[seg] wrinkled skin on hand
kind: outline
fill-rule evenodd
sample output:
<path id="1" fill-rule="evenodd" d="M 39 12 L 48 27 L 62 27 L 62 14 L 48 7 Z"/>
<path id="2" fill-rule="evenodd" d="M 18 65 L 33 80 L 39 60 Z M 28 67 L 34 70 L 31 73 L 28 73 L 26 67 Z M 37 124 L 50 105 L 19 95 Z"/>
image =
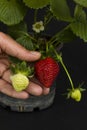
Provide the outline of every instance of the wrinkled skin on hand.
<path id="1" fill-rule="evenodd" d="M 29 98 L 30 93 L 31 94 L 35 96 L 38 96 L 43 94 L 45 95 L 49 93 L 50 89 L 48 88 L 43 87 L 40 83 L 37 83 L 39 82 L 35 80 L 31 81 L 30 82 L 29 86 L 28 87 L 25 91 L 17 92 L 13 89 L 12 85 L 10 80 L 11 72 L 9 67 L 11 63 L 9 60 L 8 55 L 9 55 L 19 58 L 19 59 L 31 62 L 35 61 L 39 59 L 41 55 L 39 52 L 33 51 L 29 51 L 27 50 L 19 44 L 9 36 L 1 32 L 0 33 L 0 92 L 1 92 L 9 96 L 16 98 L 24 99 Z"/>

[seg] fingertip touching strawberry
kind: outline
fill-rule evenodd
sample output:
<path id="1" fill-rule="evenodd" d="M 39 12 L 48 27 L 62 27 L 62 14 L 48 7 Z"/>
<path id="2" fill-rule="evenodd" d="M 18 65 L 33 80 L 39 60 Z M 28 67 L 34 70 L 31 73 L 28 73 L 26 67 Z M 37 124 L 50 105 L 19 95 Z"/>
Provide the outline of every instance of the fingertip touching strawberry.
<path id="1" fill-rule="evenodd" d="M 60 68 L 58 63 L 52 58 L 51 57 L 47 57 L 44 59 L 42 59 L 36 62 L 35 67 L 35 73 L 36 77 L 44 86 L 48 88 L 49 86 L 50 88 L 53 83 L 55 79 L 59 73 Z"/>

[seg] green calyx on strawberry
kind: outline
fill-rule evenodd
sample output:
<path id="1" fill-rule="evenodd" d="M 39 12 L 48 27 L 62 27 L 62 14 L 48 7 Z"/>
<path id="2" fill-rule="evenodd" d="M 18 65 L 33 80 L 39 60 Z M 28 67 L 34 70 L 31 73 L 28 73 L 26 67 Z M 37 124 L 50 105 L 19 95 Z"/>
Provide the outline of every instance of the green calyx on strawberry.
<path id="1" fill-rule="evenodd" d="M 28 77 L 33 77 L 34 75 L 34 67 L 32 67 L 28 66 L 26 62 L 24 61 L 21 62 L 16 64 L 12 64 L 10 68 L 11 68 L 12 73 L 15 74 L 20 73 Z"/>
<path id="2" fill-rule="evenodd" d="M 26 62 L 22 61 L 24 62 L 19 63 L 15 65 L 11 65 L 11 71 L 13 72 L 13 76 L 12 74 L 10 78 L 12 83 L 13 88 L 17 91 L 21 91 L 26 89 L 28 87 L 29 83 L 29 78 L 31 78 L 34 74 L 33 75 L 34 69 L 35 68 L 32 68 L 28 67 Z"/>
<path id="3" fill-rule="evenodd" d="M 55 79 L 59 73 L 60 68 L 58 63 L 52 58 L 51 57 L 47 57 L 44 59 L 42 59 L 36 62 L 35 65 L 35 75 L 38 80 L 46 87 L 48 88 L 49 86 L 50 88 L 53 83 Z"/>

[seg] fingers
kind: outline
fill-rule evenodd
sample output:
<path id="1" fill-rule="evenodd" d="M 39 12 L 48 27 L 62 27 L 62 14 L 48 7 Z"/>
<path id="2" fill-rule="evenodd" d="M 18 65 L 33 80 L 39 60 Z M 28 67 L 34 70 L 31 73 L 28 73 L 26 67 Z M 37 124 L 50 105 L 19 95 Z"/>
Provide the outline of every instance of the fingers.
<path id="1" fill-rule="evenodd" d="M 37 84 L 30 81 L 29 87 L 25 90 L 32 95 L 36 96 L 40 96 L 43 92 L 43 89 L 41 88 L 42 87 Z"/>
<path id="2" fill-rule="evenodd" d="M 0 59 L 0 63 L 2 63 L 8 66 L 10 65 L 10 63 L 7 58 L 3 57 L 1 58 Z"/>
<path id="3" fill-rule="evenodd" d="M 25 99 L 29 97 L 29 94 L 28 93 L 24 91 L 20 92 L 16 92 L 12 87 L 10 84 L 5 81 L 1 79 L 0 80 L 0 92 L 4 93 L 5 94 L 14 98 L 16 98 Z"/>
<path id="4" fill-rule="evenodd" d="M 50 88 L 46 88 L 41 86 L 41 84 L 37 82 L 37 84 L 35 81 L 35 83 L 31 81 L 30 82 L 30 83 L 27 89 L 26 90 L 27 93 L 35 96 L 46 95 L 50 92 Z M 6 81 L 10 83 L 12 82 L 10 80 L 11 72 L 12 71 L 8 70 L 6 71 L 5 71 L 2 78 Z"/>
<path id="5" fill-rule="evenodd" d="M 44 87 L 35 77 L 31 79 L 32 82 L 36 84 L 40 87 L 42 88 L 42 94 L 45 95 L 49 94 L 50 90 L 50 88 L 48 88 Z M 32 89 L 33 92 L 33 87 L 29 89 Z M 30 87 L 30 86 L 29 85 L 29 87 Z M 29 91 L 29 90 L 28 89 L 28 91 Z"/>
<path id="6" fill-rule="evenodd" d="M 5 34 L 1 32 L 0 33 L 0 48 L 6 53 L 10 55 L 18 58 L 22 60 L 30 61 L 34 61 L 39 59 L 41 55 L 39 52 L 33 51 L 29 51 L 27 50 L 23 47 L 10 37 Z"/>
<path id="7" fill-rule="evenodd" d="M 39 96 L 43 94 L 43 95 L 47 95 L 50 91 L 50 88 L 46 88 L 41 86 L 41 84 L 37 82 L 38 83 L 34 82 L 36 83 L 30 81 L 30 83 L 27 89 L 26 88 L 26 92 L 30 94 L 35 96 Z M 10 83 L 12 82 L 10 80 L 11 72 L 12 71 L 8 70 L 6 71 L 5 71 L 2 78 L 6 81 Z"/>
<path id="8" fill-rule="evenodd" d="M 8 69 L 8 66 L 2 63 L 0 63 L 0 78 L 2 76 L 4 72 Z"/>
<path id="9" fill-rule="evenodd" d="M 50 90 L 50 88 L 43 87 L 43 95 L 45 95 L 49 94 Z"/>
<path id="10" fill-rule="evenodd" d="M 11 75 L 11 70 L 9 69 L 3 73 L 2 79 L 3 79 L 9 83 L 11 83 L 10 77 Z"/>
<path id="11" fill-rule="evenodd" d="M 50 88 L 44 88 L 46 87 L 43 88 L 39 85 L 33 82 L 30 82 L 30 83 L 27 89 L 25 90 L 32 95 L 37 96 L 43 95 L 47 95 L 50 91 Z"/>
<path id="12" fill-rule="evenodd" d="M 2 76 L 4 72 L 8 69 L 10 64 L 8 60 L 5 58 L 0 58 L 0 78 Z"/>

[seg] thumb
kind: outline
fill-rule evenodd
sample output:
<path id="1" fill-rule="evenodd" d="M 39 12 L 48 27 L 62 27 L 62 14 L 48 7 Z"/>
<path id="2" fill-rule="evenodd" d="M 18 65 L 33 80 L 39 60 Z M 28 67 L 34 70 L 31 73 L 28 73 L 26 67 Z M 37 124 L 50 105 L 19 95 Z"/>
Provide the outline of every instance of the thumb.
<path id="1" fill-rule="evenodd" d="M 0 48 L 7 54 L 18 58 L 22 60 L 30 61 L 34 61 L 39 59 L 41 55 L 39 52 L 35 51 L 29 51 L 24 48 L 24 47 L 19 44 L 9 36 L 5 34 L 2 32 L 0 32 Z"/>

